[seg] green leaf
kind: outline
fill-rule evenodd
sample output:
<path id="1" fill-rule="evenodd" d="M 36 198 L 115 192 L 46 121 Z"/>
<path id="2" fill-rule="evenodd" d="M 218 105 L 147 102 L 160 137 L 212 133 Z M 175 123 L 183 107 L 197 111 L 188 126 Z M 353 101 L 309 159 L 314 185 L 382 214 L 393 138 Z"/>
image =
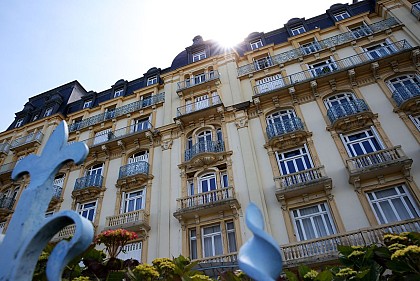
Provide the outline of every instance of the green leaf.
<path id="1" fill-rule="evenodd" d="M 287 270 L 284 270 L 285 273 L 288 280 L 291 281 L 299 281 L 299 279 L 296 274 L 291 271 Z"/>
<path id="2" fill-rule="evenodd" d="M 315 280 L 324 281 L 331 281 L 333 280 L 333 276 L 332 272 L 328 270 L 323 270 L 325 271 L 320 272 L 315 279 Z"/>
<path id="3" fill-rule="evenodd" d="M 303 278 L 306 274 L 307 273 L 312 269 L 305 265 L 300 265 L 298 268 L 298 272 L 300 277 Z"/>

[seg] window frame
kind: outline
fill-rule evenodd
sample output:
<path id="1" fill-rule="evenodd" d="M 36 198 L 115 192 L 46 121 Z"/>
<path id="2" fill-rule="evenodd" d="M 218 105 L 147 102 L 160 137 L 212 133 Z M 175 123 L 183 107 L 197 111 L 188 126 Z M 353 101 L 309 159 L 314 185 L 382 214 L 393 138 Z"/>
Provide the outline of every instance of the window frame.
<path id="1" fill-rule="evenodd" d="M 207 58 L 205 49 L 200 51 L 192 53 L 192 62 L 197 62 L 199 61 Z"/>
<path id="2" fill-rule="evenodd" d="M 15 124 L 15 128 L 18 128 L 22 126 L 24 121 L 24 118 L 21 118 L 17 120 Z"/>
<path id="3" fill-rule="evenodd" d="M 276 151 L 275 153 L 276 159 L 278 166 L 279 171 L 282 176 L 296 173 L 310 169 L 314 168 L 314 164 L 306 143 L 302 146 L 298 147 L 284 151 Z M 285 155 L 297 151 L 300 153 L 288 157 Z M 300 159 L 301 163 L 297 162 Z M 290 166 L 289 163 L 293 165 L 294 166 Z M 292 167 L 294 169 L 292 172 Z M 303 169 L 299 168 L 303 167 Z"/>
<path id="4" fill-rule="evenodd" d="M 371 126 L 370 128 L 350 133 L 346 134 L 340 134 L 341 139 L 347 153 L 350 158 L 359 156 L 385 149 L 385 146 L 376 130 L 374 126 Z M 351 140 L 350 137 L 364 132 L 367 136 L 356 139 Z M 363 153 L 359 155 L 353 146 L 354 144 L 358 144 Z M 362 143 L 366 144 L 366 140 L 368 142 L 372 151 L 367 151 L 364 145 L 362 149 Z M 370 140 L 376 140 L 376 146 L 374 142 Z"/>
<path id="5" fill-rule="evenodd" d="M 152 85 L 157 84 L 158 80 L 158 79 L 157 75 L 150 77 L 147 79 L 146 86 L 148 86 Z"/>
<path id="6" fill-rule="evenodd" d="M 145 209 L 146 199 L 146 188 L 144 187 L 139 189 L 131 191 L 123 192 L 122 197 L 122 202 L 121 206 L 120 213 L 123 214 L 140 210 L 144 210 Z M 133 205 L 131 205 L 131 202 L 134 202 Z M 139 200 L 140 201 L 140 205 L 138 205 Z M 131 198 L 130 195 L 134 195 Z"/>
<path id="7" fill-rule="evenodd" d="M 114 93 L 114 98 L 120 97 L 124 95 L 124 90 L 123 88 L 119 88 L 115 90 Z"/>
<path id="8" fill-rule="evenodd" d="M 255 50 L 260 48 L 264 46 L 262 40 L 263 39 L 259 39 L 251 41 L 250 40 L 250 44 L 249 42 L 251 50 Z"/>
<path id="9" fill-rule="evenodd" d="M 294 36 L 305 33 L 306 32 L 307 32 L 305 27 L 303 25 L 300 25 L 296 26 L 292 28 L 290 28 L 292 35 L 293 36 Z"/>
<path id="10" fill-rule="evenodd" d="M 83 109 L 90 108 L 91 108 L 91 107 L 93 103 L 93 99 L 87 99 L 89 100 L 85 100 L 83 104 Z"/>
<path id="11" fill-rule="evenodd" d="M 97 200 L 93 201 L 92 201 L 81 203 L 77 203 L 77 213 L 83 217 L 91 221 L 92 222 L 94 222 L 96 216 Z M 86 205 L 91 205 L 89 204 L 93 204 L 93 206 L 86 207 Z M 93 214 L 89 213 L 93 210 Z M 84 214 L 86 211 L 86 217 Z M 92 219 L 89 218 L 91 215 Z"/>
<path id="12" fill-rule="evenodd" d="M 336 21 L 338 22 L 351 17 L 349 13 L 347 12 L 349 11 L 343 11 L 336 13 L 333 15 L 335 20 Z M 342 16 L 345 15 L 347 16 Z"/>
<path id="13" fill-rule="evenodd" d="M 51 116 L 53 111 L 53 107 L 52 106 L 47 108 L 46 109 L 44 113 L 43 117 L 46 117 Z"/>

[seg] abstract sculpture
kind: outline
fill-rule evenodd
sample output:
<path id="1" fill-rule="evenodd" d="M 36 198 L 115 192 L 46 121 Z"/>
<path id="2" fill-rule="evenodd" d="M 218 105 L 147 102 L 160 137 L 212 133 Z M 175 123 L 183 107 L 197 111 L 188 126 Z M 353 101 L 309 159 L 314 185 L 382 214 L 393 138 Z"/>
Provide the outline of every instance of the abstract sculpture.
<path id="1" fill-rule="evenodd" d="M 11 176 L 15 181 L 21 174 L 30 173 L 30 183 L 22 193 L 6 232 L 0 245 L 0 281 L 32 280 L 33 273 L 39 256 L 52 237 L 65 226 L 76 224 L 75 233 L 70 241 L 61 241 L 56 245 L 47 262 L 47 276 L 49 280 L 60 280 L 64 268 L 68 262 L 81 253 L 91 244 L 94 234 L 92 223 L 73 211 L 62 211 L 55 214 L 51 217 L 44 217 L 54 193 L 53 186 L 54 177 L 61 167 L 69 161 L 73 161 L 77 164 L 81 164 L 88 155 L 88 147 L 83 143 L 67 144 L 68 132 L 66 121 L 62 121 L 52 134 L 40 156 L 30 155 L 18 162 Z"/>
<path id="2" fill-rule="evenodd" d="M 268 234 L 264 230 L 264 220 L 261 212 L 255 204 L 251 203 L 246 210 L 245 218 L 247 227 L 250 229 L 254 236 L 245 243 L 240 249 L 238 257 L 239 265 L 240 269 L 252 278 L 258 281 L 267 281 L 276 280 L 280 275 L 282 271 L 282 258 L 279 246 L 275 240 Z"/>

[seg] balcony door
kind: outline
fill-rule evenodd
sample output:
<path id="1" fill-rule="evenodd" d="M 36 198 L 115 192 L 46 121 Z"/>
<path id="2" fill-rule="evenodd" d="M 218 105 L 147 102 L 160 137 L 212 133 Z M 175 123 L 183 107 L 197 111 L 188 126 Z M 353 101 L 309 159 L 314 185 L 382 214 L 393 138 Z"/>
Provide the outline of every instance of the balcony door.
<path id="1" fill-rule="evenodd" d="M 223 253 L 223 247 L 222 234 L 220 224 L 211 226 L 207 227 L 202 228 L 203 258 L 209 257 L 222 255 Z"/>
<path id="2" fill-rule="evenodd" d="M 340 93 L 342 94 L 335 95 L 325 99 L 324 102 L 326 108 L 332 110 L 335 114 L 336 115 L 340 116 L 345 115 L 349 115 L 354 113 L 357 112 L 357 108 L 354 103 L 355 99 L 354 95 L 351 93 Z"/>
<path id="3" fill-rule="evenodd" d="M 135 163 L 141 161 L 148 162 L 149 154 L 149 152 L 147 151 L 141 151 L 131 155 L 128 159 L 128 164 Z"/>
<path id="4" fill-rule="evenodd" d="M 210 147 L 212 143 L 212 132 L 209 130 L 207 130 L 202 132 L 197 135 L 197 141 L 199 148 L 199 152 L 204 152 L 209 151 Z"/>
<path id="5" fill-rule="evenodd" d="M 294 131 L 296 128 L 294 120 L 295 120 L 296 116 L 295 110 L 289 109 L 288 110 L 284 110 L 273 113 L 267 116 L 266 119 L 267 125 L 271 127 L 274 131 L 274 135 L 279 135 L 283 134 L 287 132 Z"/>
<path id="6" fill-rule="evenodd" d="M 97 202 L 95 201 L 91 202 L 78 204 L 78 206 L 77 210 L 78 214 L 89 220 L 93 222 L 95 218 L 96 210 L 96 208 Z"/>
<path id="7" fill-rule="evenodd" d="M 99 186 L 101 185 L 101 181 L 103 170 L 103 163 L 99 164 L 97 164 L 92 166 L 88 169 L 87 169 L 85 173 L 86 179 L 86 186 Z"/>
<path id="8" fill-rule="evenodd" d="M 122 206 L 121 213 L 126 213 L 138 210 L 144 209 L 145 201 L 145 188 L 140 190 L 129 192 L 124 192 L 123 195 L 123 202 Z"/>
<path id="9" fill-rule="evenodd" d="M 336 64 L 331 57 L 330 59 L 317 63 L 310 65 L 309 64 L 309 69 L 313 77 L 315 77 L 330 73 L 336 71 L 338 68 Z"/>
<path id="10" fill-rule="evenodd" d="M 146 130 L 149 129 L 150 126 L 149 117 L 147 118 L 142 118 L 133 120 L 133 123 L 131 127 L 131 133 L 137 132 L 141 132 Z"/>
<path id="11" fill-rule="evenodd" d="M 414 94 L 414 92 L 420 92 L 420 79 L 415 75 L 404 75 L 388 80 L 388 84 L 391 89 L 392 90 L 396 90 L 400 92 L 408 92 Z"/>
<path id="12" fill-rule="evenodd" d="M 295 173 L 309 169 L 313 168 L 312 160 L 307 148 L 306 144 L 302 147 L 298 148 L 284 152 L 276 152 L 277 161 L 279 166 L 279 168 L 281 175 L 285 175 Z"/>
<path id="13" fill-rule="evenodd" d="M 344 135 L 340 135 L 349 157 L 355 157 L 361 155 L 363 155 L 377 151 L 385 148 L 376 131 L 374 127 L 370 127 L 372 128 L 365 130 L 349 134 Z"/>
<path id="14" fill-rule="evenodd" d="M 96 145 L 107 141 L 111 139 L 112 137 L 112 130 L 113 129 L 109 128 L 96 133 L 95 134 L 93 145 Z"/>
<path id="15" fill-rule="evenodd" d="M 256 83 L 257 89 L 259 94 L 263 93 L 280 88 L 284 86 L 284 82 L 282 77 L 281 74 L 275 74 L 277 75 L 270 76 L 256 81 Z"/>
<path id="16" fill-rule="evenodd" d="M 374 60 L 379 58 L 388 56 L 393 53 L 395 52 L 395 51 L 392 45 L 391 45 L 386 42 L 381 42 L 383 43 L 376 44 L 372 46 L 366 47 L 365 50 L 367 54 L 369 59 Z"/>

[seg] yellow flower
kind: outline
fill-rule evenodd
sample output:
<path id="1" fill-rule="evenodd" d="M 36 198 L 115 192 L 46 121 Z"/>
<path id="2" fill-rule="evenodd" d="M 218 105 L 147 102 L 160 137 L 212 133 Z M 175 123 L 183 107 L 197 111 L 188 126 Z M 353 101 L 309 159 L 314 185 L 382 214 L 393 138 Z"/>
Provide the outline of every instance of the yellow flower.
<path id="1" fill-rule="evenodd" d="M 348 267 L 344 268 L 340 269 L 340 270 L 336 275 L 336 276 L 341 277 L 352 276 L 357 274 L 357 272 L 352 269 Z"/>
<path id="2" fill-rule="evenodd" d="M 418 254 L 420 254 L 420 247 L 415 245 L 411 245 L 399 250 L 398 250 L 391 255 L 391 260 L 401 258 L 399 257 L 404 257 L 407 253 Z"/>
<path id="3" fill-rule="evenodd" d="M 395 251 L 400 250 L 406 247 L 406 245 L 398 243 L 395 243 L 390 245 L 389 244 L 388 249 L 391 251 Z"/>
<path id="4" fill-rule="evenodd" d="M 362 255 L 366 254 L 365 253 L 365 252 L 357 250 L 353 251 L 351 251 L 353 252 L 349 254 L 348 258 L 352 257 L 352 256 L 356 257 Z"/>
<path id="5" fill-rule="evenodd" d="M 316 278 L 318 274 L 318 272 L 314 270 L 312 270 L 308 271 L 304 276 L 304 279 L 311 279 L 311 280 Z"/>
<path id="6" fill-rule="evenodd" d="M 200 274 L 196 274 L 192 276 L 191 275 L 191 280 L 194 281 L 212 281 L 214 280 L 209 277 L 205 275 Z"/>
<path id="7" fill-rule="evenodd" d="M 149 264 L 140 264 L 133 269 L 133 272 L 136 273 L 140 274 L 146 277 L 157 278 L 159 277 L 159 274 L 153 266 Z"/>

